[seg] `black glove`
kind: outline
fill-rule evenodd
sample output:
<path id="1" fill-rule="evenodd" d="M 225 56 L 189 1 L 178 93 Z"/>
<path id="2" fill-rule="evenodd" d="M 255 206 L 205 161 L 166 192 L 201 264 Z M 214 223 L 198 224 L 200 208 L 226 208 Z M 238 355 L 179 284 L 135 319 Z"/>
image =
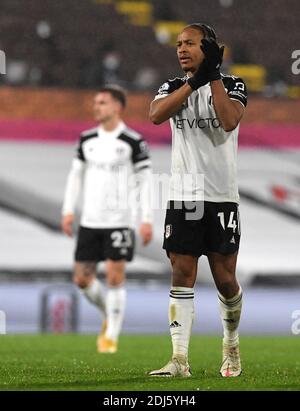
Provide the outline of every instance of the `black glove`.
<path id="1" fill-rule="evenodd" d="M 207 63 L 205 59 L 191 78 L 190 77 L 187 81 L 187 82 L 193 90 L 196 90 L 209 82 L 208 73 Z"/>
<path id="2" fill-rule="evenodd" d="M 211 38 L 207 39 L 204 38 L 200 47 L 203 52 L 205 56 L 205 60 L 204 61 L 206 66 L 208 81 L 218 80 L 221 79 L 220 68 L 223 60 L 224 46 L 219 46 L 215 40 Z"/>

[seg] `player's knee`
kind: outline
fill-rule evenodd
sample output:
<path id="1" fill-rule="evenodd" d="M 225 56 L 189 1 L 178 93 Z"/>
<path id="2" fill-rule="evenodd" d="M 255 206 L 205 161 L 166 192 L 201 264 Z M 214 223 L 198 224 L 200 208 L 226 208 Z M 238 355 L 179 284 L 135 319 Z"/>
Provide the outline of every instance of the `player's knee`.
<path id="1" fill-rule="evenodd" d="M 190 270 L 184 267 L 173 267 L 173 276 L 179 277 L 185 279 L 189 279 L 193 277 L 193 272 Z"/>
<path id="2" fill-rule="evenodd" d="M 180 265 L 174 264 L 173 267 L 172 279 L 173 285 L 175 285 L 185 287 L 193 287 L 193 285 L 195 281 L 195 275 L 193 271 L 190 267 L 184 265 L 178 264 Z"/>
<path id="3" fill-rule="evenodd" d="M 219 280 L 217 284 L 218 292 L 219 290 L 220 294 L 226 298 L 231 298 L 235 296 L 236 292 L 238 286 L 237 285 L 236 279 L 233 277 L 226 277 L 226 278 Z"/>
<path id="4" fill-rule="evenodd" d="M 88 278 L 84 276 L 80 275 L 74 275 L 73 280 L 74 284 L 80 288 L 83 289 L 87 287 L 89 283 Z"/>
<path id="5" fill-rule="evenodd" d="M 192 276 L 194 271 L 193 266 L 189 260 L 183 259 L 175 257 L 176 258 L 172 257 L 171 260 L 172 265 L 173 275 L 182 277 L 184 278 L 188 278 Z"/>

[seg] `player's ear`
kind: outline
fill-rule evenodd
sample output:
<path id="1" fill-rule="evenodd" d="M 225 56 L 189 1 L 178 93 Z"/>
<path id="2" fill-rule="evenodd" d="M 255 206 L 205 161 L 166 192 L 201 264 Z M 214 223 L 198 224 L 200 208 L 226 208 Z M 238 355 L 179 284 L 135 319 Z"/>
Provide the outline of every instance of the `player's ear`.
<path id="1" fill-rule="evenodd" d="M 120 116 L 123 112 L 124 110 L 124 109 L 123 105 L 118 101 L 117 104 L 117 111 Z"/>

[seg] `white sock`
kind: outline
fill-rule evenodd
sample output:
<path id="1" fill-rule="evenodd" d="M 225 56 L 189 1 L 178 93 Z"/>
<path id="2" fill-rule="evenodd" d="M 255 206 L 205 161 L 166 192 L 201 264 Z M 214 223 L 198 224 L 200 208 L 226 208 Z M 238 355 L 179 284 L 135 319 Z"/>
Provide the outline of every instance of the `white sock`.
<path id="1" fill-rule="evenodd" d="M 105 297 L 104 293 L 103 288 L 100 282 L 96 277 L 86 288 L 82 289 L 82 292 L 85 296 L 92 304 L 96 305 L 104 316 L 106 315 L 106 310 Z"/>
<path id="2" fill-rule="evenodd" d="M 169 320 L 173 349 L 173 357 L 185 358 L 187 361 L 188 355 L 188 350 L 194 316 L 194 289 L 185 287 L 175 287 L 173 286 L 170 291 L 169 312 Z"/>
<path id="3" fill-rule="evenodd" d="M 240 318 L 242 306 L 242 295 L 243 297 L 241 286 L 239 291 L 233 298 L 227 299 L 218 293 L 219 302 L 220 306 L 220 313 L 223 326 L 224 334 L 223 341 L 224 343 L 232 346 L 237 344 L 239 342 L 239 338 L 238 329 Z"/>
<path id="4" fill-rule="evenodd" d="M 107 312 L 107 320 L 108 326 L 105 334 L 106 338 L 110 339 L 116 342 L 120 334 L 124 316 L 126 303 L 126 290 L 122 284 L 121 286 L 108 288 L 106 304 Z"/>

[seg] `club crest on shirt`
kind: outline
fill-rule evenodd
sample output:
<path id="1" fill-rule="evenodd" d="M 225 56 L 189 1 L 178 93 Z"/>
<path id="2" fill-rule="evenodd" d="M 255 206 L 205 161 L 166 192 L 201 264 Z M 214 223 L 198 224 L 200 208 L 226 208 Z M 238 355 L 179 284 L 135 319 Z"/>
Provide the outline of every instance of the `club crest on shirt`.
<path id="1" fill-rule="evenodd" d="M 123 155 L 125 151 L 124 148 L 120 147 L 117 147 L 116 151 L 118 155 Z"/>
<path id="2" fill-rule="evenodd" d="M 170 86 L 168 82 L 166 82 L 159 88 L 158 92 L 160 93 L 165 92 L 169 90 Z"/>
<path id="3" fill-rule="evenodd" d="M 165 237 L 166 239 L 170 237 L 172 233 L 172 226 L 173 225 L 169 224 L 167 226 L 166 224 L 165 233 Z"/>

